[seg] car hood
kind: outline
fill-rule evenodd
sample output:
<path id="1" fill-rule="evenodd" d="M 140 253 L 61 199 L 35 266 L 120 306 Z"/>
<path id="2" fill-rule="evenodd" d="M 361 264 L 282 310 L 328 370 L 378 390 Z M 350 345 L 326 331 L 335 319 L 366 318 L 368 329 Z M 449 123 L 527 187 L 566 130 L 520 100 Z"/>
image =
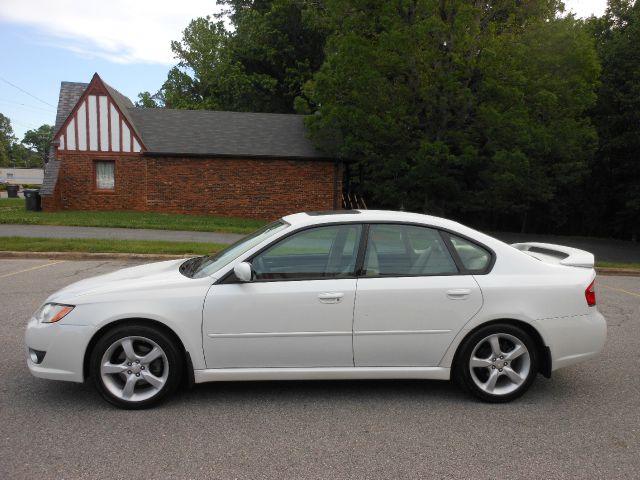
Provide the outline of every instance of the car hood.
<path id="1" fill-rule="evenodd" d="M 178 267 L 187 259 L 178 259 L 125 268 L 106 274 L 93 277 L 76 282 L 56 292 L 49 297 L 45 302 L 74 303 L 74 299 L 79 299 L 86 296 L 116 292 L 127 292 L 149 290 L 164 286 L 174 285 L 181 283 L 193 282 L 193 280 L 181 274 Z"/>

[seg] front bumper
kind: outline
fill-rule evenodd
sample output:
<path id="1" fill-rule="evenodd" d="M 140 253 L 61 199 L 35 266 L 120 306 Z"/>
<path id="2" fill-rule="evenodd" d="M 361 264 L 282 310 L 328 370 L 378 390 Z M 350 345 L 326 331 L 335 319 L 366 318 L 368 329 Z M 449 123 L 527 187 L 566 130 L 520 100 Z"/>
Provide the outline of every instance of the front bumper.
<path id="1" fill-rule="evenodd" d="M 93 326 L 85 326 L 58 324 L 43 324 L 33 318 L 28 322 L 25 336 L 27 365 L 30 371 L 34 376 L 47 379 L 80 382 L 84 382 L 84 358 L 87 346 L 95 330 Z M 46 352 L 41 363 L 35 363 L 30 354 L 30 349 L 39 351 Z"/>
<path id="2" fill-rule="evenodd" d="M 581 315 L 537 320 L 535 323 L 551 351 L 552 363 L 552 370 L 554 370 L 580 362 L 595 356 L 603 349 L 606 339 L 607 326 L 605 317 L 594 307 L 590 307 L 590 312 L 586 315 Z"/>

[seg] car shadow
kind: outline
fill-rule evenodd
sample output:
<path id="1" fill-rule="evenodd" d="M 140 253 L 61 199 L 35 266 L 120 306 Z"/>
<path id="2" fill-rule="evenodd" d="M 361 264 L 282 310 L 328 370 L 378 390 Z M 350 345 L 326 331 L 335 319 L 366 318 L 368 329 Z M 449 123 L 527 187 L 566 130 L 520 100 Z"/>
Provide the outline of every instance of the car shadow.
<path id="1" fill-rule="evenodd" d="M 226 403 L 246 403 L 267 402 L 297 404 L 301 401 L 339 405 L 378 403 L 387 404 L 394 402 L 407 405 L 412 403 L 424 406 L 445 404 L 450 406 L 461 405 L 492 405 L 478 399 L 464 391 L 453 382 L 448 381 L 430 380 L 314 380 L 310 381 L 264 381 L 242 382 L 214 382 L 194 385 L 190 388 L 184 388 L 168 402 L 172 405 Z M 550 401 L 570 399 L 579 387 L 573 380 L 571 376 L 563 375 L 550 380 L 539 375 L 530 390 L 511 404 L 517 405 L 546 404 Z"/>
<path id="2" fill-rule="evenodd" d="M 430 401 L 467 402 L 471 398 L 450 382 L 425 380 L 349 380 L 331 381 L 319 380 L 307 381 L 292 381 L 213 382 L 194 385 L 190 387 L 182 386 L 159 407 L 166 406 L 172 408 L 203 405 L 228 404 L 238 405 L 271 402 L 282 405 L 287 403 L 298 404 L 302 401 L 318 403 L 339 403 L 346 404 L 376 401 Z M 90 380 L 83 384 L 34 379 L 29 389 L 33 396 L 44 405 L 56 405 L 57 410 L 66 405 L 78 411 L 86 407 L 95 408 L 96 404 L 106 404 L 95 390 Z"/>
<path id="3" fill-rule="evenodd" d="M 197 401 L 202 399 L 225 398 L 235 402 L 245 399 L 253 399 L 257 397 L 264 401 L 276 401 L 281 402 L 298 401 L 302 398 L 320 401 L 367 401 L 373 399 L 379 400 L 408 399 L 425 398 L 430 397 L 434 399 L 452 401 L 463 399 L 466 395 L 450 382 L 426 380 L 298 380 L 296 381 L 263 381 L 241 382 L 214 382 L 195 385 L 182 391 L 180 395 L 186 401 Z"/>
<path id="4" fill-rule="evenodd" d="M 213 382 L 194 385 L 190 388 L 183 386 L 157 408 L 164 409 L 198 409 L 255 407 L 259 405 L 271 404 L 280 407 L 298 407 L 302 404 L 324 405 L 333 408 L 370 405 L 388 405 L 395 402 L 399 406 L 435 406 L 444 404 L 450 406 L 487 404 L 464 392 L 452 382 L 432 380 L 301 380 L 291 381 Z M 99 409 L 116 409 L 103 401 L 90 381 L 81 384 L 33 379 L 34 383 L 29 389 L 35 398 L 28 399 L 46 408 L 53 404 L 57 410 L 68 407 L 76 411 Z M 551 381 L 539 376 L 530 390 L 513 404 L 525 405 L 540 404 L 571 398 L 579 386 L 573 382 L 571 376 L 558 376 Z"/>

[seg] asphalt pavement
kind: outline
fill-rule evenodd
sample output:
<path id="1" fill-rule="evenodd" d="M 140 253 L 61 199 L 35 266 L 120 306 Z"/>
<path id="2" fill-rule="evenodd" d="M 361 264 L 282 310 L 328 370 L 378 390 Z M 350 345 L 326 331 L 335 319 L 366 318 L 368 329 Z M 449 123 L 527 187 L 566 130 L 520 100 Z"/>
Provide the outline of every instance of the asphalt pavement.
<path id="1" fill-rule="evenodd" d="M 89 385 L 48 381 L 31 377 L 25 364 L 23 337 L 26 320 L 50 293 L 71 282 L 126 266 L 125 262 L 18 260 L 0 260 L 0 309 L 3 327 L 0 349 L 0 479 L 152 478 L 265 479 L 525 478 L 530 479 L 600 478 L 613 479 L 639 478 L 640 466 L 640 277 L 598 277 L 598 303 L 610 326 L 605 351 L 595 359 L 555 372 L 551 380 L 538 377 L 531 390 L 517 402 L 501 405 L 484 404 L 471 398 L 446 381 L 351 381 L 212 383 L 182 391 L 156 409 L 144 411 L 122 411 L 107 405 Z"/>

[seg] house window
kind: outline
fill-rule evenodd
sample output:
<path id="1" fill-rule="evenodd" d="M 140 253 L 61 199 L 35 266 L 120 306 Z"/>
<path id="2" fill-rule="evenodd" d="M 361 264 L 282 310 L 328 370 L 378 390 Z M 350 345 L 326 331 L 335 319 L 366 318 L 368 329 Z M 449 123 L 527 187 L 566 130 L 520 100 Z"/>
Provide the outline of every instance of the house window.
<path id="1" fill-rule="evenodd" d="M 115 186 L 114 173 L 114 161 L 98 161 L 95 163 L 96 181 L 96 188 L 99 190 L 114 190 Z"/>

